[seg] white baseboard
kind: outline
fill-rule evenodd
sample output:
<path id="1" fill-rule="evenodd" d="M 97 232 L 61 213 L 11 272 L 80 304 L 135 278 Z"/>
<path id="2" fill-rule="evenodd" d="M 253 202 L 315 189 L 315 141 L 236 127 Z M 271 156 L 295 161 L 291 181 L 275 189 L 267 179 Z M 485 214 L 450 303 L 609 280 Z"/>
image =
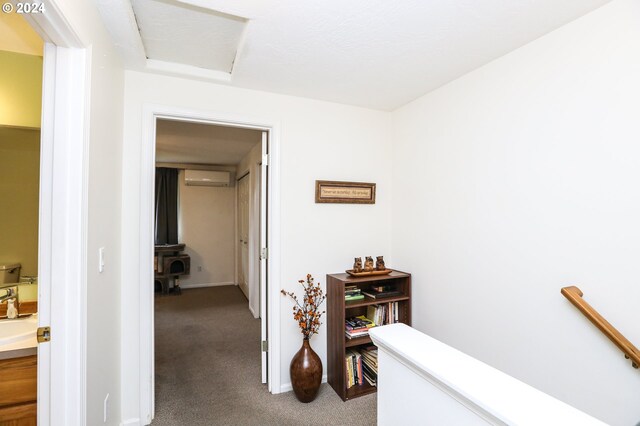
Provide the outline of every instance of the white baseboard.
<path id="1" fill-rule="evenodd" d="M 287 382 L 287 383 L 282 384 L 280 388 L 280 393 L 288 392 L 293 390 L 291 382 Z M 327 383 L 328 378 L 326 374 L 324 374 L 322 379 L 322 383 Z"/>
<path id="2" fill-rule="evenodd" d="M 139 418 L 132 418 L 134 419 L 129 419 L 124 421 L 120 423 L 120 426 L 141 426 L 141 424 Z"/>
<path id="3" fill-rule="evenodd" d="M 237 285 L 233 282 L 221 282 L 217 283 L 200 283 L 186 284 L 180 283 L 180 288 L 183 289 L 200 288 L 209 287 L 224 286 L 233 285 Z"/>
<path id="4" fill-rule="evenodd" d="M 249 309 L 252 314 L 254 318 L 258 319 L 259 317 L 259 313 L 254 311 L 255 310 L 251 308 L 253 307 L 249 304 Z"/>

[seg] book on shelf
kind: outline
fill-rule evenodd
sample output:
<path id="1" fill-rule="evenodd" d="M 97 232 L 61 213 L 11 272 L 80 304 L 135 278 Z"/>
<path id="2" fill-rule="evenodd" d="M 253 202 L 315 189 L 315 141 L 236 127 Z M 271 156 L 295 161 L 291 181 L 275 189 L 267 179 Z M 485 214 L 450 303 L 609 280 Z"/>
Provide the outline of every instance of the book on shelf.
<path id="1" fill-rule="evenodd" d="M 346 387 L 349 388 L 354 385 L 353 384 L 353 369 L 351 359 L 351 355 L 347 353 L 345 357 L 345 368 L 346 378 L 345 376 Z"/>
<path id="2" fill-rule="evenodd" d="M 345 352 L 345 364 L 346 382 L 347 388 L 357 385 L 362 385 L 366 383 L 372 386 L 376 386 L 377 382 L 377 349 L 374 345 L 357 349 L 351 349 Z"/>
<path id="3" fill-rule="evenodd" d="M 359 337 L 368 336 L 370 328 L 375 326 L 375 323 L 370 319 L 363 315 L 358 316 L 349 318 L 345 320 L 345 336 L 350 339 Z"/>
<path id="4" fill-rule="evenodd" d="M 356 294 L 358 295 L 345 296 L 345 301 L 363 300 L 365 297 L 365 295 L 363 294 Z"/>
<path id="5" fill-rule="evenodd" d="M 361 289 L 356 286 L 349 286 L 345 288 L 344 296 L 346 301 L 361 300 L 365 297 L 362 293 Z"/>
<path id="6" fill-rule="evenodd" d="M 378 348 L 372 345 L 373 346 L 364 347 L 360 349 L 362 364 L 363 374 L 368 383 L 373 386 L 376 386 L 377 382 L 377 354 Z"/>
<path id="7" fill-rule="evenodd" d="M 365 327 L 369 328 L 375 325 L 373 321 L 369 318 L 363 315 L 352 317 L 351 317 L 345 320 L 345 324 L 346 326 L 350 326 L 352 328 L 361 328 Z"/>
<path id="8" fill-rule="evenodd" d="M 399 315 L 398 302 L 388 302 L 390 303 L 371 305 L 367 306 L 367 317 L 372 320 L 375 325 L 382 325 L 396 323 L 399 321 Z"/>
<path id="9" fill-rule="evenodd" d="M 350 331 L 345 331 L 345 335 L 348 339 L 352 339 L 362 337 L 368 336 L 369 334 L 369 332 L 367 331 L 355 333 L 349 332 Z"/>
<path id="10" fill-rule="evenodd" d="M 378 292 L 364 291 L 361 293 L 372 298 L 377 299 L 392 297 L 399 296 L 403 295 L 403 293 L 399 291 Z"/>
<path id="11" fill-rule="evenodd" d="M 397 289 L 396 285 L 392 284 L 387 284 L 383 285 L 374 285 L 370 286 L 370 290 L 377 293 L 393 291 L 397 291 Z"/>
<path id="12" fill-rule="evenodd" d="M 365 377 L 363 373 L 363 368 L 362 357 L 359 351 L 350 350 L 346 352 L 345 360 L 346 366 L 346 375 L 347 387 L 351 387 L 355 385 L 360 385 L 365 383 Z"/>
<path id="13" fill-rule="evenodd" d="M 395 284 L 384 284 L 382 285 L 372 285 L 361 293 L 365 295 L 375 299 L 389 297 L 404 295 Z"/>

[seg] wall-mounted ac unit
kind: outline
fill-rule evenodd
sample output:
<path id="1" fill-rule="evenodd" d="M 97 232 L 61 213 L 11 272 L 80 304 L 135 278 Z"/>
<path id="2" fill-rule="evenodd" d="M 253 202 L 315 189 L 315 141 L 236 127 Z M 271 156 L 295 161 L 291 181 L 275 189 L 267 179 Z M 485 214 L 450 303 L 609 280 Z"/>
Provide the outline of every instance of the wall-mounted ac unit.
<path id="1" fill-rule="evenodd" d="M 185 170 L 185 184 L 189 186 L 221 186 L 225 187 L 230 186 L 231 178 L 231 173 L 227 171 L 194 170 Z"/>

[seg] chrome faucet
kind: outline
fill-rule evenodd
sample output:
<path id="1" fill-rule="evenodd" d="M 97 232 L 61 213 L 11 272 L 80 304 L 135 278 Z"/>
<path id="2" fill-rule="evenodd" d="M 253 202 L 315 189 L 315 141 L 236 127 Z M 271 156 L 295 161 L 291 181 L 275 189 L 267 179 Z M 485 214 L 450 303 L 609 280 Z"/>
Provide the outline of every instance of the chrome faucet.
<path id="1" fill-rule="evenodd" d="M 0 291 L 4 290 L 6 293 L 2 296 L 0 296 L 0 302 L 2 302 L 6 301 L 10 299 L 15 299 L 17 303 L 17 288 L 18 287 L 14 286 L 12 287 L 8 287 L 0 289 Z"/>

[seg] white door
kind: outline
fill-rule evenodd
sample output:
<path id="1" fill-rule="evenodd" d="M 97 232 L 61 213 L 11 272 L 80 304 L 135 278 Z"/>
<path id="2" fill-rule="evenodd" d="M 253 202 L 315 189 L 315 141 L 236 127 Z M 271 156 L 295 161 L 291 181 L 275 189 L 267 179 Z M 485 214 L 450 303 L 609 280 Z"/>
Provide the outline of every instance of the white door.
<path id="1" fill-rule="evenodd" d="M 267 326 L 268 321 L 267 302 L 267 260 L 268 252 L 267 229 L 267 214 L 268 192 L 267 186 L 268 172 L 268 132 L 262 132 L 262 161 L 260 169 L 260 250 L 260 307 L 261 329 L 261 340 L 268 343 Z M 267 347 L 263 347 L 262 356 L 262 383 L 266 383 L 268 378 L 268 362 L 267 358 L 268 354 L 268 344 Z"/>
<path id="2" fill-rule="evenodd" d="M 249 200 L 250 195 L 249 178 L 248 173 L 238 181 L 238 224 L 239 246 L 239 267 L 238 274 L 239 280 L 238 285 L 247 298 L 249 298 L 249 288 L 248 286 L 249 274 Z"/>

